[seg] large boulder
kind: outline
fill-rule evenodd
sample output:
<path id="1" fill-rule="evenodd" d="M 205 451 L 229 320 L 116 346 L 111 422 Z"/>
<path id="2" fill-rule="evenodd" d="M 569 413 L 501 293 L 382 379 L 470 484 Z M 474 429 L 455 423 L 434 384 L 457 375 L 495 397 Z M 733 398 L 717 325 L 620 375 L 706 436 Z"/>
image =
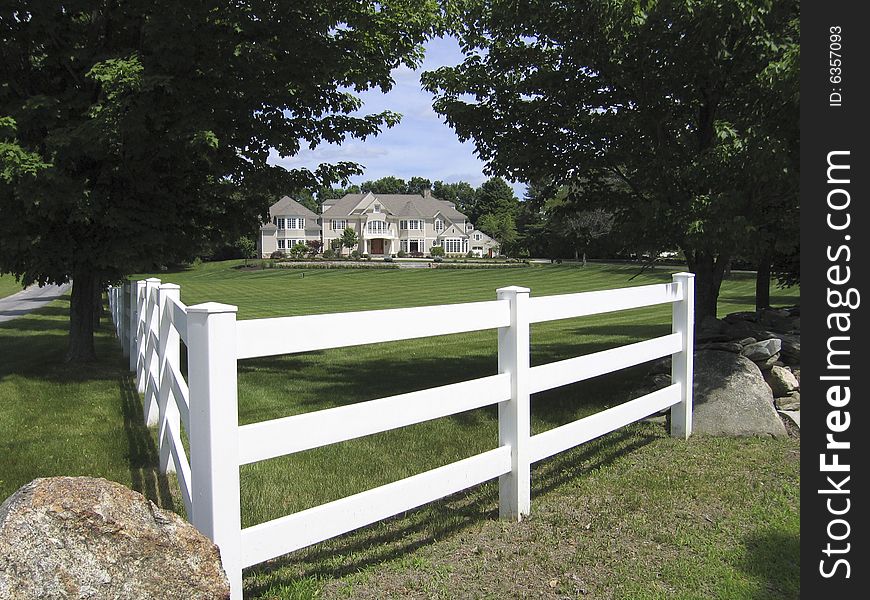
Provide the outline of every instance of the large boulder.
<path id="1" fill-rule="evenodd" d="M 730 436 L 768 435 L 775 436 L 786 436 L 786 430 L 773 405 L 773 395 L 758 366 L 746 357 L 729 352 L 710 350 L 701 350 L 694 353 L 694 432 L 704 434 Z"/>
<path id="2" fill-rule="evenodd" d="M 74 598 L 159 599 L 212 599 L 229 598 L 229 584 L 221 565 L 218 547 L 177 515 L 160 509 L 140 494 L 119 484 L 102 479 L 79 477 L 39 478 L 21 488 L 0 506 L 0 599 Z"/>

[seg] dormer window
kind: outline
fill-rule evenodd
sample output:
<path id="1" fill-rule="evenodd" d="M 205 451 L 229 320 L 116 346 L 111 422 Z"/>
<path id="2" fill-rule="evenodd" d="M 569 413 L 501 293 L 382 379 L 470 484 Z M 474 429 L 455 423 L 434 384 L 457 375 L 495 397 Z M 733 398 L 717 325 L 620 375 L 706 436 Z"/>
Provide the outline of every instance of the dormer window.
<path id="1" fill-rule="evenodd" d="M 381 207 L 379 204 L 375 203 L 373 206 L 373 213 L 380 213 L 381 211 Z"/>
<path id="2" fill-rule="evenodd" d="M 444 228 L 444 224 L 443 220 L 439 219 L 435 219 L 434 224 L 434 230 L 437 232 L 442 232 Z"/>

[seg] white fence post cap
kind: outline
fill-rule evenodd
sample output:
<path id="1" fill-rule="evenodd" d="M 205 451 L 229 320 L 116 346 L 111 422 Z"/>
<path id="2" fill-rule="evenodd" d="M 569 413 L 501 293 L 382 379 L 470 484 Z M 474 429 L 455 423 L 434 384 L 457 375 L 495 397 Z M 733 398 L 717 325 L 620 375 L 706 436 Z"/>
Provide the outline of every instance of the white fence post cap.
<path id="1" fill-rule="evenodd" d="M 507 286 L 509 287 L 498 288 L 496 291 L 499 293 L 507 292 L 507 293 L 511 292 L 516 293 L 530 293 L 530 288 L 523 287 L 519 286 Z"/>
<path id="2" fill-rule="evenodd" d="M 158 278 L 152 278 L 154 277 L 145 279 L 146 282 L 153 283 L 160 283 L 162 279 Z"/>
<path id="3" fill-rule="evenodd" d="M 169 290 L 180 289 L 180 285 L 172 283 L 163 283 L 159 286 L 161 290 Z"/>
<path id="4" fill-rule="evenodd" d="M 694 278 L 696 274 L 689 272 L 677 272 L 679 273 L 674 273 L 673 276 L 674 277 Z"/>
<path id="5" fill-rule="evenodd" d="M 209 314 L 232 313 L 238 313 L 238 307 L 236 306 L 212 302 L 207 302 L 187 307 L 187 313 L 205 313 Z"/>

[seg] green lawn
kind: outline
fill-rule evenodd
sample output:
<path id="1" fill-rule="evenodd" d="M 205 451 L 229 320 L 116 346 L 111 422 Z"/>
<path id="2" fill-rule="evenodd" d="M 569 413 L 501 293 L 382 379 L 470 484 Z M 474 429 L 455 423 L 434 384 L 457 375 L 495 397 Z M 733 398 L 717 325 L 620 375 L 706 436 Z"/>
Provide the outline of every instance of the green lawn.
<path id="1" fill-rule="evenodd" d="M 22 290 L 21 285 L 17 282 L 13 276 L 7 274 L 5 275 L 0 275 L 0 299 L 13 294 Z"/>
<path id="2" fill-rule="evenodd" d="M 174 483 L 154 475 L 154 441 L 144 428 L 124 363 L 107 333 L 98 339 L 102 362 L 87 370 L 57 366 L 63 351 L 64 303 L 55 303 L 35 316 L 0 325 L 0 355 L 14 357 L 0 366 L 1 493 L 5 496 L 37 475 L 89 473 L 99 475 L 133 486 L 160 503 L 181 510 L 179 501 L 168 493 Z M 386 270 L 382 271 L 296 270 L 241 271 L 230 268 L 234 263 L 213 263 L 191 270 L 159 274 L 163 281 L 181 284 L 184 303 L 215 301 L 238 305 L 240 319 L 494 299 L 496 287 L 523 284 L 536 296 L 670 281 L 670 271 L 658 270 L 630 280 L 637 270 L 622 266 L 545 266 L 505 270 Z M 496 369 L 496 332 L 481 332 L 240 362 L 239 375 L 239 421 L 247 423 L 381 397 L 492 374 Z M 243 524 L 247 526 L 427 470 L 497 446 L 496 414 L 493 407 L 243 467 Z M 401 561 L 432 548 L 434 539 L 450 538 L 455 529 L 487 527 L 497 504 L 491 484 L 414 513 L 313 548 L 248 573 L 246 587 L 254 596 L 291 598 L 343 593 L 348 585 L 362 595 L 365 582 L 352 573 L 366 568 L 400 575 L 407 566 L 412 579 L 422 577 L 420 569 Z M 618 485 L 633 488 L 637 502 L 649 495 L 650 510 L 657 515 L 663 498 L 645 491 L 697 485 L 683 477 L 687 464 L 673 471 L 659 467 L 675 462 L 675 453 L 695 452 L 714 466 L 698 485 L 716 495 L 716 474 L 744 464 L 746 453 L 758 460 L 777 452 L 785 457 L 778 471 L 789 482 L 797 478 L 797 461 L 788 462 L 795 440 L 698 440 L 681 445 L 665 436 L 661 426 L 646 424 L 613 433 L 606 439 L 638 438 L 627 447 L 644 448 L 650 466 L 645 477 L 635 473 L 633 452 L 606 463 Z M 532 330 L 533 363 L 543 363 L 659 335 L 669 330 L 670 307 L 661 307 L 537 325 Z M 643 367 L 535 395 L 532 427 L 537 433 L 628 399 Z M 585 493 L 615 493 L 607 479 L 590 479 L 572 466 L 570 455 L 597 462 L 612 451 L 606 440 L 537 467 L 533 511 L 540 510 L 563 492 L 591 486 Z M 796 491 L 779 481 L 770 483 L 782 492 L 775 499 L 748 497 L 743 508 L 721 501 L 732 520 L 748 519 L 746 535 L 753 533 L 752 514 L 773 509 L 777 520 L 774 533 L 797 537 Z M 737 274 L 724 284 L 719 313 L 751 309 L 754 279 Z M 674 552 L 673 568 L 678 570 L 683 553 L 676 549 L 719 542 L 703 536 L 687 541 L 675 536 L 659 542 Z M 753 587 L 754 578 L 713 554 L 707 559 L 744 589 Z M 696 576 L 685 582 L 687 597 L 716 583 L 718 575 Z M 798 290 L 772 290 L 774 304 L 795 304 Z M 419 590 L 409 595 L 457 597 L 457 589 L 435 582 L 436 596 Z M 627 575 L 631 589 L 646 589 L 644 581 Z M 737 557 L 742 540 L 732 539 Z M 596 561 L 603 549 L 593 545 Z M 628 513 L 616 511 L 617 521 Z"/>

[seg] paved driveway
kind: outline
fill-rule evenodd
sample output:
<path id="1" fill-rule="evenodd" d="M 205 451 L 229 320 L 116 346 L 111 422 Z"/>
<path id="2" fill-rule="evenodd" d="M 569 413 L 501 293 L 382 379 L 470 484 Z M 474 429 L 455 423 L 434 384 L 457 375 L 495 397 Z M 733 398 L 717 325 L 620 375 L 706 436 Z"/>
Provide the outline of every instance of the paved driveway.
<path id="1" fill-rule="evenodd" d="M 35 285 L 27 288 L 13 295 L 0 299 L 0 323 L 17 318 L 43 306 L 59 298 L 69 290 L 71 283 L 59 285 L 49 285 L 41 288 Z"/>

